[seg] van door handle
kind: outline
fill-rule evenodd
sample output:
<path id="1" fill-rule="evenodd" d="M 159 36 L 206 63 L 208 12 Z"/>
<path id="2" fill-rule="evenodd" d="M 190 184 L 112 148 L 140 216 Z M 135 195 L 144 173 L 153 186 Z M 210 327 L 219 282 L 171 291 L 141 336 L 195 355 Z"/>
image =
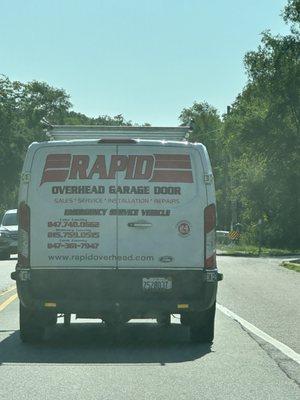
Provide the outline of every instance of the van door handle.
<path id="1" fill-rule="evenodd" d="M 145 228 L 152 227 L 152 224 L 151 223 L 143 222 L 130 222 L 126 225 L 128 225 L 128 227 L 141 228 Z"/>

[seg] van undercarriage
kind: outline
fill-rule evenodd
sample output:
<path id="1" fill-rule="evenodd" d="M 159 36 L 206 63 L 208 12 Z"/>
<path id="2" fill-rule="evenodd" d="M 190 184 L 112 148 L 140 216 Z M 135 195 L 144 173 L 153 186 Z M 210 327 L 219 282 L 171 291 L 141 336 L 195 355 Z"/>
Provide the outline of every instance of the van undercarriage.
<path id="1" fill-rule="evenodd" d="M 201 270 L 174 270 L 136 269 L 132 270 L 108 269 L 94 269 L 80 268 L 64 269 L 60 268 L 54 269 L 39 268 L 41 269 L 31 269 L 26 279 L 20 270 L 16 272 L 18 285 L 18 290 L 21 301 L 27 308 L 42 309 L 54 307 L 58 313 L 68 312 L 78 314 L 94 315 L 101 312 L 113 311 L 118 312 L 147 313 L 161 311 L 178 312 L 180 304 L 187 304 L 189 310 L 202 311 L 210 307 L 215 300 L 216 295 L 218 274 L 214 282 L 207 282 L 205 272 Z M 173 284 L 170 289 L 151 288 L 147 290 L 143 287 L 143 278 L 169 278 Z"/>
<path id="2" fill-rule="evenodd" d="M 19 269 L 11 276 L 17 280 L 17 286 L 21 304 L 21 321 L 25 329 L 25 341 L 31 341 L 34 325 L 39 321 L 40 330 L 56 323 L 57 314 L 65 314 L 65 319 L 69 324 L 71 314 L 75 314 L 79 318 L 96 318 L 104 320 L 108 325 L 116 325 L 134 318 L 156 318 L 158 322 L 166 323 L 170 322 L 170 314 L 181 314 L 181 324 L 192 326 L 193 320 L 199 314 L 214 310 L 217 290 L 217 281 L 222 279 L 222 275 L 216 271 L 190 270 L 118 269 L 90 269 L 86 268 L 76 269 L 60 269 L 33 268 L 35 269 Z M 166 280 L 171 283 L 168 288 L 146 287 L 144 281 L 148 282 L 155 278 L 160 282 Z M 26 322 L 30 320 L 29 333 L 26 337 Z M 22 336 L 22 324 L 21 322 L 21 338 Z M 199 333 L 196 338 L 200 338 Z"/>

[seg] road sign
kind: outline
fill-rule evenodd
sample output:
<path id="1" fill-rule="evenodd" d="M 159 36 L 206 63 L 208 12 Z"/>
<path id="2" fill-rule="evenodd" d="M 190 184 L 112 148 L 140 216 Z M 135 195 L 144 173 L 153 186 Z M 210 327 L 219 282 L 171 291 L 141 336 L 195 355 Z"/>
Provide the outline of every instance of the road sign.
<path id="1" fill-rule="evenodd" d="M 240 237 L 240 232 L 232 230 L 232 232 L 231 230 L 228 234 L 228 237 L 232 240 L 238 240 Z"/>

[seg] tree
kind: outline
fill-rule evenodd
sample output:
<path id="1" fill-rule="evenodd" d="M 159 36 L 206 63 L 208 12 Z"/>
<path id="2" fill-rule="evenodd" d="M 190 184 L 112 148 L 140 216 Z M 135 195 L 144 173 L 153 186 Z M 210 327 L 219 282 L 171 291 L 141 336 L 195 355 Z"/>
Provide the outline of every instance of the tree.
<path id="1" fill-rule="evenodd" d="M 292 22 L 291 34 L 286 36 L 273 36 L 268 32 L 263 33 L 261 44 L 257 50 L 247 53 L 245 57 L 245 64 L 248 75 L 248 83 L 242 93 L 237 98 L 233 105 L 231 114 L 225 118 L 224 134 L 227 152 L 231 155 L 230 170 L 231 183 L 233 188 L 232 194 L 242 202 L 242 210 L 241 217 L 247 226 L 254 225 L 259 217 L 265 221 L 265 245 L 296 247 L 299 243 L 299 221 L 300 147 L 300 65 L 299 18 L 299 1 L 289 1 L 284 13 L 284 17 L 287 22 Z"/>
<path id="2" fill-rule="evenodd" d="M 189 137 L 189 141 L 194 142 L 200 142 L 204 144 L 208 149 L 212 162 L 213 166 L 217 166 L 218 152 L 218 141 L 221 135 L 220 134 L 222 123 L 217 111 L 214 107 L 205 102 L 195 102 L 192 106 L 188 108 L 184 108 L 179 117 L 183 125 L 190 125 L 192 121 L 193 130 Z"/>
<path id="3" fill-rule="evenodd" d="M 33 81 L 28 83 L 23 83 L 16 81 L 11 81 L 5 76 L 0 76 L 0 138 L 1 142 L 0 151 L 0 180 L 1 184 L 0 201 L 0 213 L 9 208 L 17 207 L 17 198 L 18 184 L 23 162 L 27 147 L 31 142 L 45 140 L 44 127 L 42 120 L 47 119 L 53 124 L 69 124 L 74 125 L 78 124 L 103 125 L 132 125 L 131 121 L 126 121 L 122 114 L 111 117 L 107 115 L 101 115 L 95 118 L 91 118 L 81 113 L 77 113 L 70 110 L 72 105 L 68 94 L 62 89 L 53 88 L 44 82 Z"/>

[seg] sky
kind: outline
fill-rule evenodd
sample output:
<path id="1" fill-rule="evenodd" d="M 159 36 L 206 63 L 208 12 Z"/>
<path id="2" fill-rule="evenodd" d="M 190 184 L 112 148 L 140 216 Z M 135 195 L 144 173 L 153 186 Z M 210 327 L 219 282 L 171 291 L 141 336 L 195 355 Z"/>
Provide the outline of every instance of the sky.
<path id="1" fill-rule="evenodd" d="M 45 81 L 51 86 L 64 89 L 70 96 L 74 111 L 81 112 L 90 116 L 123 114 L 126 120 L 141 124 L 146 122 L 158 126 L 170 126 L 179 124 L 178 118 L 183 108 L 192 106 L 193 102 L 205 101 L 217 108 L 220 114 L 226 112 L 226 106 L 231 104 L 247 82 L 243 61 L 244 53 L 258 48 L 263 30 L 270 29 L 273 34 L 285 34 L 289 31 L 280 14 L 287 1 L 279 0 L 84 0 L 0 0 L 0 72 L 11 79 L 25 82 L 33 80 Z"/>

